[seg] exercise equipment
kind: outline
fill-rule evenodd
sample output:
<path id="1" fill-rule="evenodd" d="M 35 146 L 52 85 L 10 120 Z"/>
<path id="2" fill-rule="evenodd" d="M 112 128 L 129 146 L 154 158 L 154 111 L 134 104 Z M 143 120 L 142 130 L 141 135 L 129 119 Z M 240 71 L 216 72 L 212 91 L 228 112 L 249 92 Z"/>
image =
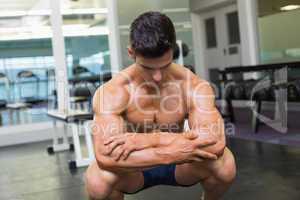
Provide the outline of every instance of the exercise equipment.
<path id="1" fill-rule="evenodd" d="M 224 98 L 229 100 L 233 99 L 233 87 L 234 83 L 232 82 L 227 82 L 225 85 L 223 92 L 223 94 Z"/>
<path id="2" fill-rule="evenodd" d="M 92 100 L 92 98 L 96 90 L 96 87 L 93 87 L 93 85 L 88 85 L 85 87 L 82 86 L 78 87 L 73 87 L 71 90 L 71 107 L 73 107 L 75 109 L 87 110 L 87 111 L 91 110 L 92 104 L 91 106 Z M 87 107 L 84 106 L 86 105 Z"/>
<path id="3" fill-rule="evenodd" d="M 3 100 L 0 100 L 0 107 L 7 109 L 8 109 L 9 113 L 9 122 L 10 124 L 14 124 L 14 122 L 18 124 L 23 122 L 25 119 L 21 113 L 26 113 L 28 107 L 29 109 L 30 105 L 30 104 L 19 102 L 15 102 L 12 100 L 11 99 L 11 95 L 10 82 L 6 75 L 4 73 L 0 73 L 0 82 L 4 83 L 5 89 L 5 91 L 7 98 Z M 14 119 L 14 114 L 16 114 L 16 122 Z M 27 121 L 29 121 L 28 119 L 27 117 Z"/>
<path id="4" fill-rule="evenodd" d="M 253 93 L 253 89 L 257 83 L 257 81 L 253 80 L 249 80 L 244 84 L 245 86 L 245 96 L 247 100 L 251 100 L 249 99 L 254 98 L 255 95 Z"/>
<path id="5" fill-rule="evenodd" d="M 1 73 L 0 74 L 0 83 L 4 84 L 5 90 L 7 94 L 6 95 L 9 100 L 9 82 L 5 74 Z M 7 103 L 7 99 L 0 99 L 0 109 L 6 108 Z M 0 113 L 0 127 L 2 124 L 2 113 Z"/>
<path id="6" fill-rule="evenodd" d="M 240 100 L 246 99 L 245 92 L 245 87 L 243 83 L 237 83 L 233 85 L 232 88 L 232 93 L 233 99 Z"/>
<path id="7" fill-rule="evenodd" d="M 259 84 L 264 84 L 260 81 L 262 80 L 249 80 L 245 83 L 246 99 L 249 100 L 264 101 L 268 101 L 270 98 L 270 87 L 259 89 L 255 89 L 259 87 Z"/>
<path id="8" fill-rule="evenodd" d="M 275 85 L 273 85 L 270 87 L 269 94 L 269 100 L 271 101 L 275 101 L 276 99 L 276 91 L 278 91 L 279 87 Z"/>
<path id="9" fill-rule="evenodd" d="M 290 82 L 287 87 L 288 95 L 288 100 L 291 101 L 295 101 L 300 100 L 300 82 L 298 81 L 293 81 L 295 82 Z"/>
<path id="10" fill-rule="evenodd" d="M 183 57 L 187 57 L 189 53 L 190 50 L 189 49 L 188 45 L 186 43 L 182 43 L 182 51 Z"/>
<path id="11" fill-rule="evenodd" d="M 226 91 L 225 92 L 227 101 L 233 100 L 237 98 L 240 99 L 243 95 L 243 90 L 240 86 L 228 85 L 227 84 L 237 83 L 244 82 L 243 75 L 246 75 L 248 73 L 262 73 L 266 76 L 270 76 L 270 85 L 268 88 L 264 88 L 257 90 L 253 96 L 256 101 L 254 110 L 257 112 L 253 114 L 252 122 L 254 132 L 257 133 L 259 121 L 257 117 L 257 113 L 260 114 L 262 101 L 276 101 L 275 108 L 274 117 L 269 120 L 274 121 L 281 126 L 277 129 L 283 132 L 287 132 L 287 126 L 286 101 L 300 101 L 299 93 L 299 83 L 295 84 L 295 79 L 299 79 L 299 75 L 294 73 L 288 73 L 294 75 L 289 77 L 287 71 L 295 70 L 299 70 L 300 62 L 291 62 L 289 63 L 284 63 L 268 64 L 252 66 L 226 67 L 223 73 Z M 247 100 L 251 95 L 251 88 L 253 88 L 254 83 L 245 84 L 246 98 Z M 236 79 L 239 75 L 238 81 Z M 233 115 L 233 111 L 231 114 Z"/>
<path id="12" fill-rule="evenodd" d="M 177 40 L 175 45 L 173 49 L 173 60 L 175 60 L 178 64 L 182 65 L 187 68 L 194 73 L 196 73 L 194 66 L 190 65 L 188 65 L 184 64 L 184 62 L 183 58 L 187 56 L 188 56 L 189 52 L 189 48 L 187 44 L 183 43 L 181 40 Z"/>
<path id="13" fill-rule="evenodd" d="M 39 97 L 40 87 L 39 88 L 40 79 L 38 76 L 31 71 L 27 70 L 21 70 L 17 75 L 17 79 L 19 94 L 20 101 L 25 103 L 36 104 L 40 103 L 44 101 L 45 100 Z M 32 84 L 31 91 L 33 91 L 33 95 L 31 96 L 24 96 L 23 91 L 25 88 L 26 84 Z"/>
<path id="14" fill-rule="evenodd" d="M 3 108 L 5 108 L 7 103 L 7 101 L 6 100 L 2 100 L 1 98 L 0 103 L 0 109 Z"/>
<path id="15" fill-rule="evenodd" d="M 84 106 L 86 104 L 91 104 L 90 102 L 91 98 L 91 94 L 87 95 L 85 94 L 88 92 L 84 92 L 84 95 L 83 92 L 84 88 L 89 88 L 90 84 L 88 81 L 83 81 L 81 78 L 81 77 L 90 76 L 94 74 L 91 72 L 86 68 L 82 66 L 78 65 L 72 69 L 73 76 L 74 78 L 78 78 L 80 81 L 76 83 L 73 83 L 70 92 L 70 101 L 72 109 L 78 109 L 78 107 L 79 105 L 81 109 L 85 109 Z M 88 105 L 88 109 L 87 107 L 86 110 L 90 109 Z"/>
<path id="16" fill-rule="evenodd" d="M 173 48 L 173 59 L 177 64 L 182 65 L 184 66 L 185 64 L 184 65 L 184 60 L 183 58 L 187 56 L 188 56 L 189 52 L 189 48 L 187 44 L 183 43 L 181 40 L 177 40 L 175 46 Z"/>
<path id="17" fill-rule="evenodd" d="M 221 85 L 222 83 L 220 76 L 220 70 L 216 68 L 212 68 L 214 69 L 209 69 L 209 80 L 210 82 L 213 86 L 215 97 L 217 99 L 221 99 L 222 97 Z"/>
<path id="18" fill-rule="evenodd" d="M 46 70 L 47 84 L 47 96 L 48 104 L 51 103 L 51 106 L 49 105 L 52 109 L 56 109 L 58 105 L 57 102 L 57 93 L 55 83 L 55 70 L 50 68 Z"/>
<path id="19" fill-rule="evenodd" d="M 190 50 L 189 49 L 188 45 L 185 43 L 181 41 L 177 41 L 177 42 L 174 48 L 173 49 L 173 59 L 175 60 L 179 58 L 182 53 L 182 57 L 187 57 L 189 53 Z M 181 46 L 181 47 L 179 46 L 180 44 Z"/>
<path id="20" fill-rule="evenodd" d="M 232 111 L 232 105 L 230 100 L 229 102 L 229 98 L 233 98 L 231 97 L 232 93 L 232 88 L 230 84 L 226 85 L 230 87 L 224 87 L 225 85 L 223 77 L 223 71 L 218 69 L 219 68 L 211 68 L 213 69 L 209 69 L 209 80 L 212 87 L 213 88 L 216 100 L 221 100 L 220 104 L 217 107 L 225 122 L 229 121 L 232 122 L 234 121 L 233 115 L 231 115 Z M 226 101 L 221 101 L 224 100 Z"/>
<path id="21" fill-rule="evenodd" d="M 255 91 L 254 98 L 255 99 L 262 101 L 266 101 L 270 99 L 269 96 L 270 92 L 269 88 L 264 88 L 260 90 L 256 92 Z"/>
<path id="22" fill-rule="evenodd" d="M 53 145 L 47 148 L 47 152 L 51 155 L 57 152 L 66 151 L 66 150 L 75 151 L 75 159 L 69 161 L 69 170 L 75 170 L 79 167 L 87 166 L 95 159 L 94 154 L 92 139 L 91 128 L 91 121 L 89 121 L 93 119 L 93 113 L 84 111 L 72 110 L 67 111 L 69 112 L 61 112 L 57 110 L 51 110 L 47 113 L 49 117 L 53 118 L 55 123 L 57 121 L 61 121 L 65 123 L 64 126 L 65 128 L 62 136 L 57 135 L 58 130 L 54 130 L 53 134 Z M 79 136 L 82 131 L 82 128 L 84 128 L 83 132 L 87 148 L 88 155 L 85 158 L 82 154 L 82 151 L 80 142 L 80 138 Z M 72 134 L 73 144 L 68 142 L 67 130 L 66 125 L 70 124 L 72 128 Z M 61 143 L 58 142 L 62 139 Z"/>
<path id="23" fill-rule="evenodd" d="M 9 82 L 9 80 L 8 79 L 4 73 L 0 73 L 0 83 L 4 85 L 5 89 L 4 91 L 5 91 L 7 98 L 5 99 L 0 99 L 0 108 L 5 108 L 10 98 Z"/>
<path id="24" fill-rule="evenodd" d="M 73 76 L 77 77 L 78 76 L 86 75 L 90 76 L 95 74 L 93 73 L 85 67 L 78 65 L 76 66 L 72 69 L 72 72 Z"/>

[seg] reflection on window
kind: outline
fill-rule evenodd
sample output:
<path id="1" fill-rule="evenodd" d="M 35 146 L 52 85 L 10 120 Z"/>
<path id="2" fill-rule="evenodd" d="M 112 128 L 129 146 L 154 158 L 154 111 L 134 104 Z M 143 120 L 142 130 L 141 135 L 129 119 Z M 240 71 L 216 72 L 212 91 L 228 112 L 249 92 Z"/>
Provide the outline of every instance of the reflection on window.
<path id="1" fill-rule="evenodd" d="M 240 42 L 240 32 L 239 25 L 238 12 L 227 13 L 227 18 L 228 36 L 228 41 L 230 45 L 235 44 L 239 44 Z"/>
<path id="2" fill-rule="evenodd" d="M 39 77 L 40 81 L 40 90 L 38 95 L 42 97 L 47 97 L 46 91 L 47 83 L 46 70 L 50 68 L 53 68 L 54 64 L 54 58 L 51 56 L 40 56 L 36 57 L 31 57 L 9 58 L 4 58 L 0 59 L 0 71 L 5 74 L 8 79 L 10 80 L 10 84 L 12 93 L 9 95 L 11 95 L 10 99 L 18 99 L 19 97 L 19 93 L 17 87 L 17 74 L 22 71 L 27 70 L 32 72 Z M 0 99 L 5 99 L 7 98 L 4 93 L 0 93 Z M 25 91 L 29 94 L 33 91 L 30 91 L 31 86 L 28 86 L 27 91 Z M 0 85 L 0 90 L 5 90 L 4 85 Z"/>
<path id="3" fill-rule="evenodd" d="M 260 50 L 261 63 L 271 63 L 296 62 L 300 61 L 300 42 L 299 37 L 300 17 L 300 9 L 297 9 L 283 12 L 278 5 L 278 1 L 258 0 L 258 19 Z"/>
<path id="4" fill-rule="evenodd" d="M 99 53 L 95 54 L 91 56 L 82 58 L 80 60 L 80 65 L 86 66 L 86 68 L 90 69 L 88 70 L 94 73 L 100 73 L 98 72 L 102 70 L 101 69 L 104 63 L 103 54 L 102 52 Z"/>
<path id="5" fill-rule="evenodd" d="M 213 48 L 217 47 L 216 29 L 215 22 L 215 18 L 208 18 L 210 19 L 206 19 L 205 22 L 206 36 L 207 48 Z"/>
<path id="6" fill-rule="evenodd" d="M 78 67 L 82 67 L 86 69 L 93 74 L 101 74 L 111 70 L 109 49 L 108 36 L 106 35 L 97 35 L 99 36 L 81 37 L 73 37 L 65 38 L 65 42 L 67 55 L 68 73 L 69 77 L 73 76 L 73 72 L 74 68 Z"/>

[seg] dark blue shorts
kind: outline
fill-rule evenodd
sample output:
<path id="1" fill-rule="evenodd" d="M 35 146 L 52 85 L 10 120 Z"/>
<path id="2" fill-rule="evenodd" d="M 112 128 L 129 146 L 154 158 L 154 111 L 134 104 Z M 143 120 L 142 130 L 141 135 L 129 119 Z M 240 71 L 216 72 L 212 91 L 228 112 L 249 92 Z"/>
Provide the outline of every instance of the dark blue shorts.
<path id="1" fill-rule="evenodd" d="M 188 187 L 192 185 L 181 185 L 176 182 L 175 175 L 176 164 L 172 164 L 170 165 L 166 165 L 157 167 L 147 170 L 143 171 L 144 180 L 144 184 L 142 188 L 137 191 L 133 193 L 126 193 L 129 194 L 133 194 L 156 185 L 164 185 L 177 186 Z"/>

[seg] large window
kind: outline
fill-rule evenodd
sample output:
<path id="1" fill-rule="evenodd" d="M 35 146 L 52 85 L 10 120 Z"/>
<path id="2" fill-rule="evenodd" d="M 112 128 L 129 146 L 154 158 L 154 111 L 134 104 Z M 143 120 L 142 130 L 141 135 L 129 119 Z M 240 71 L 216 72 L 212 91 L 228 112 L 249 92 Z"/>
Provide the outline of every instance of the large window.
<path id="1" fill-rule="evenodd" d="M 28 120 L 21 122 L 16 122 L 16 114 L 10 116 L 10 110 L 6 108 L 0 110 L 3 121 L 0 120 L 0 126 L 39 122 L 48 120 L 46 112 L 51 102 L 51 106 L 55 100 L 56 91 L 55 78 L 55 62 L 52 51 L 52 33 L 50 0 L 38 0 L 22 1 L 21 5 L 19 1 L 12 0 L 12 1 L 0 5 L 0 73 L 5 76 L 8 81 L 4 82 L 0 78 L 0 99 L 10 104 L 22 102 L 29 100 L 40 99 L 39 103 L 34 103 L 27 109 L 25 115 Z M 108 41 L 108 30 L 106 24 L 107 12 L 105 0 L 86 0 L 78 1 L 66 0 L 61 2 L 61 13 L 63 21 L 62 27 L 65 44 L 66 62 L 68 69 L 68 78 L 70 82 L 74 75 L 74 68 L 78 66 L 84 67 L 92 74 L 97 75 L 105 72 L 110 71 L 110 57 Z M 70 93 L 74 85 L 69 83 Z"/>
<path id="2" fill-rule="evenodd" d="M 84 1 L 80 1 L 67 4 L 62 1 L 63 27 L 63 32 L 65 40 L 66 53 L 68 57 L 68 73 L 69 77 L 74 76 L 75 68 L 79 66 L 84 68 L 92 74 L 99 74 L 110 71 L 110 58 L 108 40 L 107 17 L 107 12 L 105 0 L 100 0 L 96 1 L 92 0 L 88 0 Z M 72 9 L 72 14 L 67 14 L 71 11 Z"/>
<path id="3" fill-rule="evenodd" d="M 49 120 L 45 112 L 44 108 L 46 108 L 48 103 L 47 82 L 46 72 L 49 68 L 54 67 L 51 39 L 52 35 L 51 27 L 49 25 L 50 17 L 50 13 L 48 8 L 38 0 L 25 1 L 21 4 L 12 0 L 12 1 L 1 4 L 0 8 L 1 12 L 0 19 L 0 71 L 3 77 L 0 82 L 0 100 L 6 103 L 7 107 L 0 109 L 2 119 L 0 126 L 6 126 L 41 122 Z M 12 109 L 13 105 L 18 107 L 17 103 L 29 103 L 22 109 Z"/>
<path id="4" fill-rule="evenodd" d="M 300 61 L 300 41 L 299 37 L 300 27 L 300 11 L 299 6 L 289 6 L 295 4 L 295 1 L 291 0 L 284 1 L 280 1 L 258 0 L 259 10 L 259 20 L 258 18 L 259 29 L 261 56 L 261 63 L 272 63 L 285 62 Z"/>
<path id="5" fill-rule="evenodd" d="M 18 74 L 23 71 L 27 70 L 32 72 L 39 77 L 39 90 L 37 94 L 34 93 L 37 92 L 31 89 L 36 82 L 28 82 L 25 87 L 23 92 L 28 96 L 33 96 L 35 95 L 40 97 L 47 98 L 48 94 L 47 93 L 47 78 L 46 74 L 47 70 L 53 68 L 54 64 L 53 56 L 38 56 L 36 57 L 30 57 L 4 58 L 0 59 L 0 71 L 6 75 L 10 82 L 10 97 L 7 96 L 5 85 L 3 84 L 0 85 L 1 91 L 0 95 L 0 99 L 20 99 L 20 95 L 18 91 L 18 84 L 23 84 L 18 82 Z"/>

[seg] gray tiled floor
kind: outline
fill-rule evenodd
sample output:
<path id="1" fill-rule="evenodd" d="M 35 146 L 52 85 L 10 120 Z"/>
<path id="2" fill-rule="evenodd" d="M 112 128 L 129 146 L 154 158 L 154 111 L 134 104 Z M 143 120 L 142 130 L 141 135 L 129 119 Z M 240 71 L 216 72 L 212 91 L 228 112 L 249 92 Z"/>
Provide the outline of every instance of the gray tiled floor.
<path id="1" fill-rule="evenodd" d="M 300 123 L 297 123 L 299 119 L 300 115 L 300 111 L 288 111 L 288 129 L 286 133 L 283 133 L 276 130 L 269 125 L 262 123 L 260 125 L 257 134 L 254 134 L 252 127 L 251 121 L 252 117 L 252 111 L 248 108 L 235 108 L 235 112 L 236 122 L 234 125 L 234 130 L 235 130 L 234 134 L 228 135 L 228 137 L 238 138 L 248 140 L 257 141 L 261 141 L 274 144 L 280 144 L 298 147 L 300 147 Z M 274 111 L 263 110 L 263 115 L 268 116 L 271 120 Z"/>
<path id="2" fill-rule="evenodd" d="M 80 169 L 74 174 L 70 173 L 67 166 L 67 162 L 71 157 L 70 153 L 61 153 L 50 157 L 46 152 L 47 142 L 12 147 L 0 148 L 0 200 L 72 200 L 87 199 L 84 191 L 82 175 L 85 169 Z M 300 149 L 276 145 L 259 143 L 236 139 L 229 139 L 228 144 L 236 156 L 238 171 L 237 179 L 230 190 L 225 196 L 225 200 L 251 200 L 255 199 L 260 200 L 270 199 L 275 200 L 300 200 Z M 126 200 L 194 200 L 198 200 L 201 193 L 201 186 L 197 185 L 190 188 L 183 188 L 160 186 L 152 188 L 131 196 L 126 196 Z"/>

